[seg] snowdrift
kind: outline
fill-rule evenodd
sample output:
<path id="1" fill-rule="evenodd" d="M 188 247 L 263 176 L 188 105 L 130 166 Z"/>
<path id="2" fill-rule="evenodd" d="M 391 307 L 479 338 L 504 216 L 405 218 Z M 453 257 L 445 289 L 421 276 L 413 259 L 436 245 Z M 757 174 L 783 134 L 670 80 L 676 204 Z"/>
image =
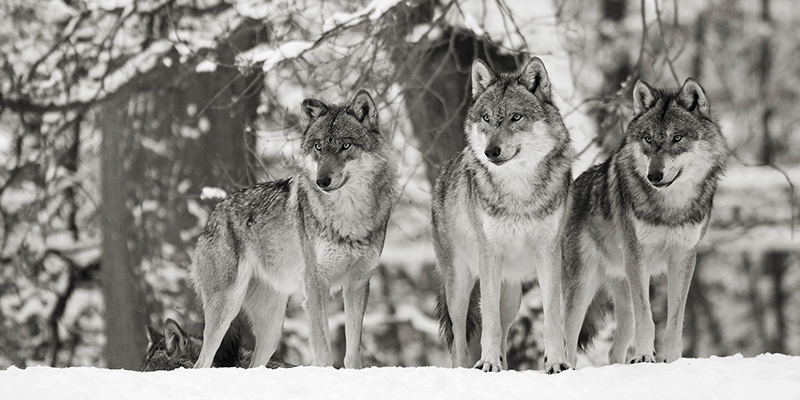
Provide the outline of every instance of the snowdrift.
<path id="1" fill-rule="evenodd" d="M 476 370 L 429 367 L 413 368 L 384 367 L 361 370 L 336 370 L 332 368 L 300 367 L 289 369 L 219 369 L 163 371 L 146 373 L 85 367 L 61 369 L 45 367 L 11 368 L 0 372 L 0 396 L 4 399 L 116 399 L 178 400 L 185 399 L 457 399 L 671 399 L 800 399 L 800 357 L 767 354 L 752 358 L 738 356 L 704 359 L 682 359 L 670 364 L 619 365 L 581 369 L 550 376 L 538 371 L 485 373 Z"/>

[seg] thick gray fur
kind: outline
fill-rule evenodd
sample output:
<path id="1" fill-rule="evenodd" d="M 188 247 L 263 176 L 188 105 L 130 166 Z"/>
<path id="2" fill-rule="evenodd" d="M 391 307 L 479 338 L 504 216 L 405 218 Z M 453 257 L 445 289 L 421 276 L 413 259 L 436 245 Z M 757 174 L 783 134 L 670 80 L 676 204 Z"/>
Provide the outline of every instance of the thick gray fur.
<path id="1" fill-rule="evenodd" d="M 581 326 L 596 327 L 605 314 L 603 306 L 589 306 L 597 289 L 605 289 L 613 300 L 617 327 L 609 358 L 611 363 L 655 361 L 654 328 L 649 298 L 650 276 L 666 273 L 668 277 L 668 313 L 662 360 L 669 362 L 681 357 L 683 317 L 687 294 L 695 265 L 697 247 L 708 226 L 717 184 L 724 170 L 728 149 L 719 127 L 711 117 L 709 103 L 702 87 L 690 78 L 679 90 L 655 89 L 640 80 L 634 88 L 634 118 L 629 125 L 624 140 L 606 161 L 587 170 L 573 184 L 563 253 L 564 265 L 563 280 L 568 359 L 574 367 Z M 592 335 L 584 335 L 581 346 L 587 345 Z M 633 339 L 633 359 L 626 357 Z"/>
<path id="2" fill-rule="evenodd" d="M 438 261 L 437 267 L 442 283 L 437 307 L 441 330 L 451 349 L 453 367 L 475 367 L 489 372 L 507 368 L 507 334 L 520 306 L 522 282 L 538 277 L 544 300 L 545 346 L 545 368 L 548 373 L 558 372 L 566 367 L 560 297 L 560 243 L 574 155 L 568 132 L 551 97 L 550 81 L 542 61 L 534 56 L 520 72 L 509 74 L 496 74 L 483 61 L 475 60 L 472 69 L 472 100 L 465 123 L 466 148 L 443 166 L 435 188 L 432 207 L 433 237 Z M 480 319 L 480 359 L 471 358 L 468 343 Z M 474 291 L 477 281 L 481 290 Z"/>
<path id="3" fill-rule="evenodd" d="M 361 328 L 368 295 L 369 279 L 382 251 L 390 211 L 397 197 L 396 165 L 391 159 L 389 141 L 379 132 L 378 111 L 368 92 L 360 91 L 348 105 L 329 104 L 315 99 L 307 99 L 301 104 L 308 123 L 301 139 L 300 168 L 291 178 L 259 184 L 232 194 L 217 205 L 199 239 L 193 259 L 191 278 L 203 304 L 205 319 L 204 342 L 196 367 L 210 367 L 218 345 L 232 320 L 241 308 L 251 321 L 255 338 L 255 349 L 250 366 L 266 365 L 278 345 L 288 298 L 291 293 L 303 290 L 306 298 L 304 304 L 310 323 L 310 341 L 314 366 L 329 366 L 333 364 L 327 315 L 327 302 L 332 288 L 342 287 L 345 304 L 346 353 L 344 363 L 346 368 L 360 368 Z"/>

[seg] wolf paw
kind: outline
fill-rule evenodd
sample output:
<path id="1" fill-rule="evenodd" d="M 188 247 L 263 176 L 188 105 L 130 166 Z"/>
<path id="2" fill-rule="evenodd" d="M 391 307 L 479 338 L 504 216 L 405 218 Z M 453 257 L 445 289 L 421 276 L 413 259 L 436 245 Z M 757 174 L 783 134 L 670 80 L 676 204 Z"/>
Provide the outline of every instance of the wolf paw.
<path id="1" fill-rule="evenodd" d="M 654 353 L 653 355 L 640 354 L 633 358 L 630 362 L 631 364 L 644 363 L 655 363 L 656 361 Z"/>
<path id="2" fill-rule="evenodd" d="M 555 364 L 547 365 L 545 366 L 545 370 L 546 374 L 555 374 L 571 369 L 573 369 L 566 364 L 567 363 L 553 363 Z"/>
<path id="3" fill-rule="evenodd" d="M 481 370 L 484 372 L 498 372 L 502 371 L 502 365 L 499 361 L 495 362 L 484 360 L 480 360 L 475 364 L 474 368 Z"/>

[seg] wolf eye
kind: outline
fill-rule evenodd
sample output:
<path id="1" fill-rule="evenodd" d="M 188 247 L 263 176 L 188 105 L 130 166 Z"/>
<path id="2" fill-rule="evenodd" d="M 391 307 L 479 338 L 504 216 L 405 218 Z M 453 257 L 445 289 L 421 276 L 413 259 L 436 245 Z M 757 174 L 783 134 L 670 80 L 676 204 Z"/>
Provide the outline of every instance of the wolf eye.
<path id="1" fill-rule="evenodd" d="M 521 120 L 522 116 L 520 114 L 514 113 L 511 118 L 512 121 L 517 121 Z"/>
<path id="2" fill-rule="evenodd" d="M 643 138 L 645 142 L 649 144 L 650 142 L 651 144 L 652 139 L 653 138 L 649 135 L 645 135 Z"/>
<path id="3" fill-rule="evenodd" d="M 342 143 L 342 146 L 341 146 L 343 150 L 346 150 L 350 148 L 352 144 L 344 142 L 346 143 Z"/>
<path id="4" fill-rule="evenodd" d="M 483 114 L 482 118 L 484 122 L 489 122 L 489 118 L 488 114 Z"/>
<path id="5" fill-rule="evenodd" d="M 673 141 L 676 142 L 680 142 L 683 137 L 682 135 L 676 135 L 673 137 Z"/>
<path id="6" fill-rule="evenodd" d="M 322 149 L 322 145 L 319 143 L 315 143 L 314 145 L 314 149 L 317 151 L 321 151 Z"/>

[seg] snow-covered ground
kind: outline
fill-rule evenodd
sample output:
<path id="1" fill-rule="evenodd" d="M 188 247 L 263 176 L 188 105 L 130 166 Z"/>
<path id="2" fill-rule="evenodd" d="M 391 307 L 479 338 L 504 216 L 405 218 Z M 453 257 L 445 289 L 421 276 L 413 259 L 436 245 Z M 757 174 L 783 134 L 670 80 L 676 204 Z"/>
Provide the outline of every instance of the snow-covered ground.
<path id="1" fill-rule="evenodd" d="M 83 368 L 56 369 L 45 367 L 32 367 L 24 370 L 13 367 L 0 372 L 0 396 L 4 399 L 116 399 L 178 400 L 185 399 L 402 399 L 595 399 L 681 399 L 800 399 L 800 358 L 782 355 L 762 355 L 754 358 L 734 357 L 702 359 L 682 359 L 671 364 L 619 365 L 581 369 L 550 376 L 538 371 L 486 373 L 475 370 L 428 367 L 418 368 L 374 368 L 362 370 L 337 370 L 330 368 L 300 367 L 292 369 L 215 369 L 141 373 L 132 371 Z"/>

